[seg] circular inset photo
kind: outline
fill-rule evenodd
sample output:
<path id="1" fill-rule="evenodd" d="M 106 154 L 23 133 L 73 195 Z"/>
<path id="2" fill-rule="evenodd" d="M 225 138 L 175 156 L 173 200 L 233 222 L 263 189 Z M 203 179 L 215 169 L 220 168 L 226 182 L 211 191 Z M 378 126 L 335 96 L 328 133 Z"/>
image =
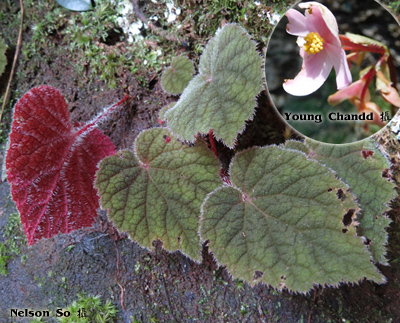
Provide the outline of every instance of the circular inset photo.
<path id="1" fill-rule="evenodd" d="M 322 142 L 338 144 L 354 142 L 368 137 L 377 132 L 391 120 L 400 106 L 399 86 L 397 82 L 400 63 L 400 27 L 393 15 L 381 4 L 373 0 L 334 1 L 326 0 L 319 2 L 301 2 L 287 11 L 274 30 L 269 41 L 266 54 L 265 71 L 268 91 L 275 106 L 284 120 L 298 132 L 303 135 Z"/>

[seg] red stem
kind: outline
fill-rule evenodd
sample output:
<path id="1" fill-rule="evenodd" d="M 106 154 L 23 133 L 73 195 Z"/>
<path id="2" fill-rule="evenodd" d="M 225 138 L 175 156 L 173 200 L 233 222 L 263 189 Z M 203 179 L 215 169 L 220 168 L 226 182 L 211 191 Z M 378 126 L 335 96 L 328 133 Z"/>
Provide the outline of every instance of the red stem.
<path id="1" fill-rule="evenodd" d="M 375 67 L 373 67 L 364 75 L 363 79 L 364 77 L 366 81 L 364 86 L 362 90 L 360 99 L 363 104 L 364 102 L 365 96 L 368 89 L 369 85 L 371 82 L 373 78 L 376 74 L 376 72 Z"/>
<path id="2" fill-rule="evenodd" d="M 369 86 L 369 85 L 376 74 L 376 66 L 380 67 L 379 66 L 389 57 L 386 55 L 382 55 L 380 58 L 368 72 L 362 77 L 366 79 L 366 81 L 365 85 L 363 88 L 361 94 L 361 102 L 364 103 L 364 101 L 365 95 Z"/>
<path id="3" fill-rule="evenodd" d="M 211 149 L 213 152 L 216 158 L 219 158 L 215 142 L 214 136 L 213 129 L 210 129 L 209 132 L 209 138 Z"/>
<path id="4" fill-rule="evenodd" d="M 129 98 L 129 95 L 126 95 L 125 97 L 115 104 L 113 105 L 109 108 L 104 111 L 99 115 L 91 122 L 86 124 L 82 129 L 80 129 L 76 135 L 77 136 L 81 135 L 83 133 L 91 128 L 96 126 L 98 122 L 105 118 L 111 113 L 119 106 Z"/>
<path id="5" fill-rule="evenodd" d="M 215 141 L 213 129 L 210 129 L 209 132 L 209 138 L 211 149 L 213 152 L 216 158 L 219 159 Z M 221 166 L 220 172 L 220 176 L 225 183 L 231 186 L 232 186 L 229 177 L 223 168 Z"/>
<path id="6" fill-rule="evenodd" d="M 388 64 L 390 73 L 390 79 L 392 83 L 392 85 L 397 91 L 397 75 L 395 67 L 394 62 L 392 55 L 389 54 L 388 60 Z"/>
<path id="7" fill-rule="evenodd" d="M 386 49 L 377 45 L 366 45 L 353 43 L 349 38 L 343 35 L 339 35 L 342 44 L 342 48 L 345 50 L 363 51 L 367 51 L 373 53 L 385 54 L 386 53 Z"/>

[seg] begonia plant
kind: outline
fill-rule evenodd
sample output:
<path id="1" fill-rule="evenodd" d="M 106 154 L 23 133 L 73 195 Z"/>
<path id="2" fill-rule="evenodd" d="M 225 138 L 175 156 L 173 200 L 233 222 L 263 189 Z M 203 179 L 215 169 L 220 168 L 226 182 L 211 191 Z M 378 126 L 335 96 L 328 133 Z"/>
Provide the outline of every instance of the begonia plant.
<path id="1" fill-rule="evenodd" d="M 113 144 L 96 127 L 99 121 L 120 105 L 121 101 L 94 120 L 84 125 L 71 125 L 66 102 L 60 92 L 49 86 L 36 88 L 27 93 L 16 105 L 7 159 L 8 176 L 29 244 L 59 233 L 65 233 L 92 224 L 99 202 L 117 229 L 124 231 L 145 248 L 152 248 L 154 239 L 161 240 L 165 249 L 172 252 L 180 251 L 195 261 L 201 261 L 201 244 L 206 242 L 220 264 L 225 266 L 233 276 L 244 279 L 251 284 L 263 282 L 277 289 L 305 293 L 315 286 L 337 286 L 343 283 L 357 283 L 366 278 L 379 284 L 387 281 L 375 264 L 387 264 L 386 253 L 389 202 L 395 197 L 394 183 L 381 174 L 389 172 L 390 163 L 373 141 L 367 140 L 353 144 L 336 146 L 310 141 L 290 141 L 280 146 L 253 147 L 237 153 L 231 161 L 228 173 L 222 168 L 214 136 L 228 147 L 234 149 L 238 134 L 244 130 L 246 121 L 253 118 L 258 95 L 263 86 L 262 58 L 250 36 L 243 28 L 233 24 L 226 24 L 208 44 L 200 60 L 200 73 L 190 81 L 176 104 L 168 104 L 160 114 L 167 127 L 160 127 L 144 130 L 136 139 L 133 147 L 115 153 Z M 318 43 L 318 36 L 330 41 L 329 30 L 307 30 L 309 45 L 302 49 L 305 59 L 314 64 L 306 55 L 323 53 Z M 350 84 L 342 59 L 331 59 L 328 54 L 320 54 L 337 70 L 339 83 Z M 318 5 L 308 5 L 308 15 L 318 14 L 326 23 L 331 17 Z M 210 152 L 205 139 L 197 133 L 209 134 Z"/>

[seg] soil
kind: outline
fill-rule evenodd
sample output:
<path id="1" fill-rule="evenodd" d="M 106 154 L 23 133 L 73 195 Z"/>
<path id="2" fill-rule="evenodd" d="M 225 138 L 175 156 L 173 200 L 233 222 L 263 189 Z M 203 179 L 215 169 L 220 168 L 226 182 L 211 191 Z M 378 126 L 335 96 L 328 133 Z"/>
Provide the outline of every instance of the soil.
<path id="1" fill-rule="evenodd" d="M 65 308 L 75 300 L 80 293 L 100 295 L 103 301 L 111 300 L 118 310 L 117 322 L 400 322 L 400 204 L 396 199 L 389 214 L 393 221 L 389 229 L 388 255 L 390 266 L 379 266 L 388 283 L 380 285 L 368 281 L 352 286 L 344 284 L 336 288 L 325 286 L 316 287 L 306 295 L 293 294 L 286 291 L 279 292 L 263 284 L 259 284 L 253 287 L 240 280 L 232 278 L 224 267 L 217 264 L 207 245 L 203 245 L 203 258 L 201 263 L 195 263 L 179 252 L 170 253 L 163 250 L 161 241 L 155 241 L 153 250 L 147 250 L 114 229 L 105 212 L 101 210 L 93 227 L 77 230 L 67 235 L 61 234 L 50 239 L 42 240 L 32 246 L 21 245 L 21 254 L 12 258 L 7 264 L 8 276 L 0 276 L 0 322 L 29 322 L 29 319 L 10 318 L 10 308 L 51 309 Z M 153 71 L 143 71 L 141 75 L 143 81 L 139 82 L 137 76 L 124 71 L 118 78 L 119 82 L 115 89 L 110 89 L 101 81 L 85 82 L 91 72 L 88 68 L 85 75 L 79 75 L 67 56 L 55 56 L 52 48 L 43 47 L 42 54 L 44 58 L 35 69 L 26 60 L 19 63 L 19 70 L 25 76 L 13 82 L 12 102 L 36 85 L 48 84 L 60 89 L 69 103 L 72 121 L 88 121 L 103 108 L 116 102 L 127 94 L 131 97 L 110 119 L 101 125 L 101 130 L 109 136 L 118 149 L 131 148 L 135 138 L 142 130 L 158 126 L 158 110 L 164 105 L 177 99 L 164 93 L 160 84 L 160 73 Z M 285 125 L 270 103 L 267 95 L 264 91 L 259 97 L 257 111 L 254 121 L 248 123 L 246 130 L 239 138 L 238 150 L 257 145 L 278 144 L 284 142 Z M 17 210 L 11 199 L 9 184 L 5 181 L 0 183 L 0 231 L 6 225 L 10 215 Z M 219 143 L 218 148 L 222 164 L 226 166 L 234 153 Z M 54 46 L 66 45 L 61 40 L 53 35 Z M 31 31 L 26 29 L 23 41 L 30 42 Z M 398 161 L 393 159 L 393 171 L 398 173 L 399 167 Z M 178 52 L 186 50 L 185 46 L 175 44 Z M 7 110 L 5 120 L 9 123 L 11 119 L 11 112 Z M 57 322 L 54 317 L 44 322 Z M 5 87 L 2 80 L 1 85 L 2 94 Z M 17 33 L 13 31 L 8 37 L 12 37 Z M 0 236 L 0 242 L 6 238 Z"/>

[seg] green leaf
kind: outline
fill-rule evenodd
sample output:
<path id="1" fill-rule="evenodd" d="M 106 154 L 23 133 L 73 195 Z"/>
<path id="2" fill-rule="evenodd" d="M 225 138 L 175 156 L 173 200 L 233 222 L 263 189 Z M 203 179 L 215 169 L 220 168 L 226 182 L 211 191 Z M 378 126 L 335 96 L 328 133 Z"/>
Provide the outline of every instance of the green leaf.
<path id="1" fill-rule="evenodd" d="M 299 150 L 300 151 L 307 154 L 309 153 L 309 148 L 307 145 L 300 141 L 294 140 L 288 140 L 283 144 L 279 146 L 281 147 L 291 149 Z"/>
<path id="2" fill-rule="evenodd" d="M 65 8 L 74 11 L 85 11 L 92 10 L 93 8 L 91 1 L 92 0 L 56 0 L 56 2 Z"/>
<path id="3" fill-rule="evenodd" d="M 207 45 L 201 58 L 199 68 L 200 72 L 186 87 L 176 105 L 165 114 L 169 127 L 173 133 L 177 134 L 180 139 L 190 142 L 194 142 L 196 133 L 208 133 L 210 129 L 214 130 L 215 137 L 222 140 L 229 148 L 234 146 L 237 135 L 245 129 L 245 121 L 253 119 L 256 103 L 256 97 L 263 87 L 263 79 L 262 59 L 256 50 L 256 44 L 242 27 L 234 24 L 226 24 Z"/>
<path id="4" fill-rule="evenodd" d="M 304 145 L 308 147 L 310 157 L 315 159 L 334 170 L 340 179 L 350 186 L 351 192 L 356 195 L 361 211 L 357 216 L 360 225 L 357 231 L 359 235 L 361 235 L 371 240 L 369 247 L 375 261 L 387 265 L 386 252 L 386 247 L 388 236 L 386 230 L 390 223 L 390 219 L 384 214 L 389 210 L 388 203 L 396 197 L 395 184 L 382 176 L 382 172 L 386 169 L 390 168 L 390 163 L 371 139 L 367 139 L 350 144 L 340 145 L 331 145 L 307 139 Z M 372 152 L 373 156 L 366 156 L 368 151 Z M 286 147 L 291 147 L 291 143 Z"/>
<path id="5" fill-rule="evenodd" d="M 161 78 L 161 84 L 165 92 L 170 94 L 175 95 L 181 94 L 184 89 L 186 88 L 190 81 L 193 77 L 195 71 L 191 60 L 184 56 L 180 56 L 174 58 L 171 63 L 171 66 L 166 69 Z"/>
<path id="6" fill-rule="evenodd" d="M 159 120 L 164 121 L 166 121 L 165 113 L 170 109 L 176 104 L 176 102 L 172 102 L 167 105 L 161 108 L 159 112 Z"/>
<path id="7" fill-rule="evenodd" d="M 6 57 L 5 52 L 7 48 L 7 46 L 4 42 L 2 38 L 0 38 L 0 77 L 3 73 L 7 64 L 7 60 Z"/>
<path id="8" fill-rule="evenodd" d="M 231 179 L 233 186 L 219 188 L 208 196 L 202 207 L 202 218 L 200 222 L 201 238 L 210 240 L 210 249 L 221 264 L 225 265 L 232 275 L 246 280 L 251 283 L 264 282 L 278 289 L 287 288 L 294 291 L 305 293 L 316 284 L 336 286 L 342 282 L 357 282 L 365 277 L 378 282 L 385 282 L 384 278 L 370 261 L 370 255 L 361 238 L 355 235 L 355 227 L 351 224 L 345 227 L 342 221 L 345 214 L 350 210 L 359 210 L 354 198 L 348 191 L 348 186 L 335 177 L 334 172 L 299 151 L 272 146 L 261 148 L 254 148 L 237 154 L 230 166 Z M 343 192 L 341 198 L 337 197 L 337 192 Z"/>
<path id="9" fill-rule="evenodd" d="M 218 174 L 220 166 L 218 161 L 202 142 L 192 147 L 187 146 L 177 141 L 166 128 L 154 128 L 143 132 L 136 138 L 134 152 L 127 150 L 120 151 L 116 155 L 103 159 L 100 164 L 95 185 L 100 194 L 102 207 L 109 210 L 109 216 L 119 230 L 125 231 L 134 239 L 144 247 L 151 248 L 151 242 L 157 239 L 162 240 L 165 248 L 170 251 L 179 250 L 196 260 L 200 260 L 200 239 L 198 235 L 198 224 L 201 204 L 208 193 L 212 191 L 222 183 Z"/>

